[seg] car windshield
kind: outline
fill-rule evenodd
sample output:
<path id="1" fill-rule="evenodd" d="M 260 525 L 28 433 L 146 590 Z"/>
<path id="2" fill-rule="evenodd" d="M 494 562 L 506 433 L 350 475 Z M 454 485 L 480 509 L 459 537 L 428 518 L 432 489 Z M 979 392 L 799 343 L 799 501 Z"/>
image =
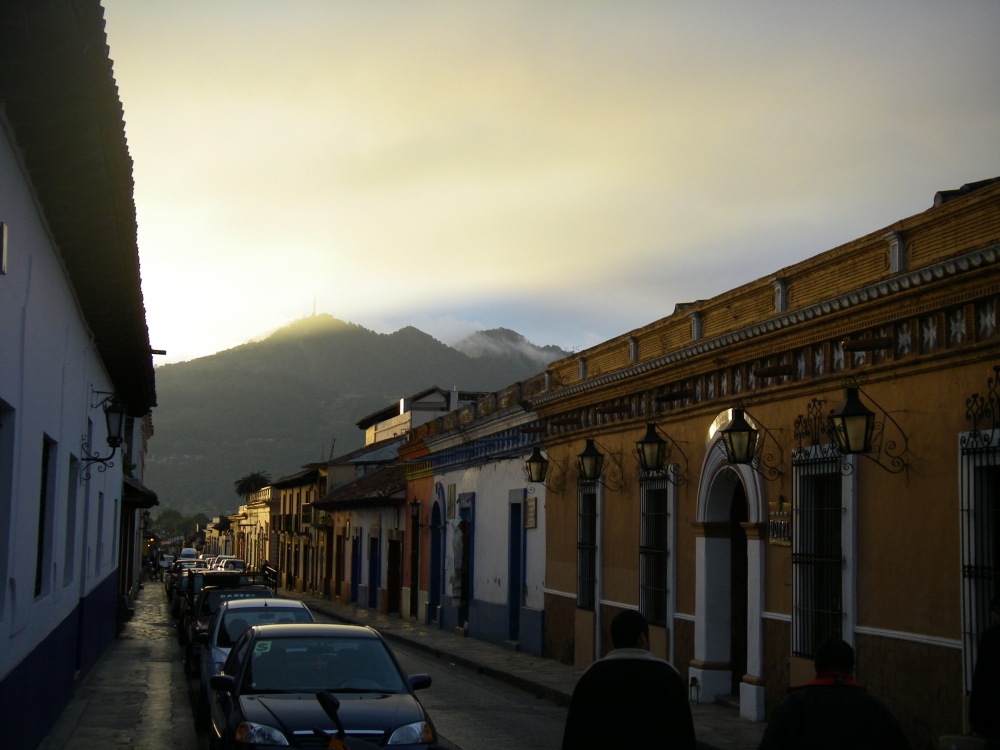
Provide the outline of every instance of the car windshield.
<path id="1" fill-rule="evenodd" d="M 399 693 L 407 691 L 406 683 L 381 640 L 344 637 L 295 637 L 258 640 L 255 644 L 251 662 L 244 678 L 244 692 L 254 693 L 330 691 L 336 693 Z"/>
<path id="2" fill-rule="evenodd" d="M 301 607 L 266 607 L 254 608 L 245 607 L 225 612 L 219 625 L 217 640 L 218 646 L 229 649 L 235 641 L 248 627 L 256 625 L 280 623 L 311 623 L 313 619 L 308 609 Z"/>

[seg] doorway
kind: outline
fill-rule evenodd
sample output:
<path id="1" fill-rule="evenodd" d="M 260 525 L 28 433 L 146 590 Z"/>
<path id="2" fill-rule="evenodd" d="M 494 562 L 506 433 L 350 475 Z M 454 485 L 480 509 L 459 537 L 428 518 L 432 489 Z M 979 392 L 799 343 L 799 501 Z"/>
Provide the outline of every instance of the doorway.
<path id="1" fill-rule="evenodd" d="M 719 697 L 737 696 L 741 717 L 761 722 L 765 717 L 763 664 L 764 563 L 766 542 L 766 507 L 760 474 L 748 466 L 729 466 L 716 438 L 709 446 L 703 465 L 698 491 L 698 504 L 695 528 L 696 596 L 694 656 L 688 674 L 698 682 L 697 702 L 712 703 Z"/>

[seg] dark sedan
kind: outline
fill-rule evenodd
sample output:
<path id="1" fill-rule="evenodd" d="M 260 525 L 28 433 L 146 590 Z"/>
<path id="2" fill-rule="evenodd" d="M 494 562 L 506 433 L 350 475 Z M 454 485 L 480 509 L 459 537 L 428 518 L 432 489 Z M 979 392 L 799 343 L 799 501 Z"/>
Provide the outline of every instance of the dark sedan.
<path id="1" fill-rule="evenodd" d="M 371 627 L 312 623 L 251 626 L 234 644 L 220 674 L 211 677 L 210 738 L 215 748 L 267 748 L 277 746 L 301 748 L 324 748 L 336 727 L 315 696 L 320 691 L 330 692 L 340 701 L 339 716 L 349 739 L 362 739 L 376 746 L 415 750 L 424 750 L 438 742 L 435 728 L 413 691 L 431 686 L 431 677 L 424 674 L 406 676 L 383 638 Z M 316 735 L 317 728 L 326 736 Z"/>

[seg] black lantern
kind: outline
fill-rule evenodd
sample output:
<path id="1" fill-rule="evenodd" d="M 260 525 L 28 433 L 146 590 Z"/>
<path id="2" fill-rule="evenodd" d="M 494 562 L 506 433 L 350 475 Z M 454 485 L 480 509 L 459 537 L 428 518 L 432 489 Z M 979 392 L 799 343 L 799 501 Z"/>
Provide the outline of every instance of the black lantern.
<path id="1" fill-rule="evenodd" d="M 526 471 L 528 479 L 531 483 L 544 483 L 548 470 L 549 462 L 542 454 L 539 447 L 535 446 L 530 456 L 526 462 Z"/>
<path id="2" fill-rule="evenodd" d="M 117 397 L 117 395 L 112 395 L 104 407 L 104 411 L 107 431 L 107 442 L 110 447 L 115 448 L 119 447 L 123 441 L 123 428 L 126 415 L 126 410 Z"/>
<path id="3" fill-rule="evenodd" d="M 123 443 L 123 429 L 127 412 L 124 406 L 115 394 L 109 394 L 102 402 L 106 425 L 106 441 L 111 451 L 106 457 L 90 452 L 88 444 L 84 443 L 82 447 L 83 455 L 81 459 L 84 463 L 97 463 L 99 471 L 104 471 L 106 467 L 114 466 L 111 460 L 117 450 Z M 89 471 L 83 473 L 83 479 L 89 478 Z"/>
<path id="4" fill-rule="evenodd" d="M 743 408 L 736 407 L 732 408 L 732 417 L 728 425 L 720 431 L 727 459 L 732 464 L 751 464 L 756 454 L 759 438 L 759 432 L 746 420 Z"/>
<path id="5" fill-rule="evenodd" d="M 858 454 L 869 453 L 872 448 L 872 438 L 875 425 L 875 414 L 864 406 L 859 397 L 858 387 L 846 387 L 844 400 L 840 407 L 831 412 L 830 417 L 831 431 L 842 454 Z"/>
<path id="6" fill-rule="evenodd" d="M 597 450 L 593 439 L 587 438 L 585 448 L 578 456 L 580 474 L 583 479 L 589 481 L 595 481 L 600 478 L 603 469 L 604 455 Z"/>
<path id="7" fill-rule="evenodd" d="M 660 437 L 654 423 L 648 423 L 646 433 L 642 439 L 636 442 L 636 450 L 642 472 L 657 472 L 663 469 L 666 458 L 666 441 Z"/>

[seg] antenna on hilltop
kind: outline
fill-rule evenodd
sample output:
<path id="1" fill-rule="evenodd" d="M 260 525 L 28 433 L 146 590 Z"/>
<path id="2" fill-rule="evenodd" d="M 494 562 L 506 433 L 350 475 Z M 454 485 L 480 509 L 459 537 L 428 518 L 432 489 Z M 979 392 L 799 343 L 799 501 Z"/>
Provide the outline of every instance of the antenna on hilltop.
<path id="1" fill-rule="evenodd" d="M 335 446 L 336 442 L 336 438 L 334 435 L 332 442 L 330 453 L 328 459 L 328 460 L 332 461 L 334 454 Z"/>

